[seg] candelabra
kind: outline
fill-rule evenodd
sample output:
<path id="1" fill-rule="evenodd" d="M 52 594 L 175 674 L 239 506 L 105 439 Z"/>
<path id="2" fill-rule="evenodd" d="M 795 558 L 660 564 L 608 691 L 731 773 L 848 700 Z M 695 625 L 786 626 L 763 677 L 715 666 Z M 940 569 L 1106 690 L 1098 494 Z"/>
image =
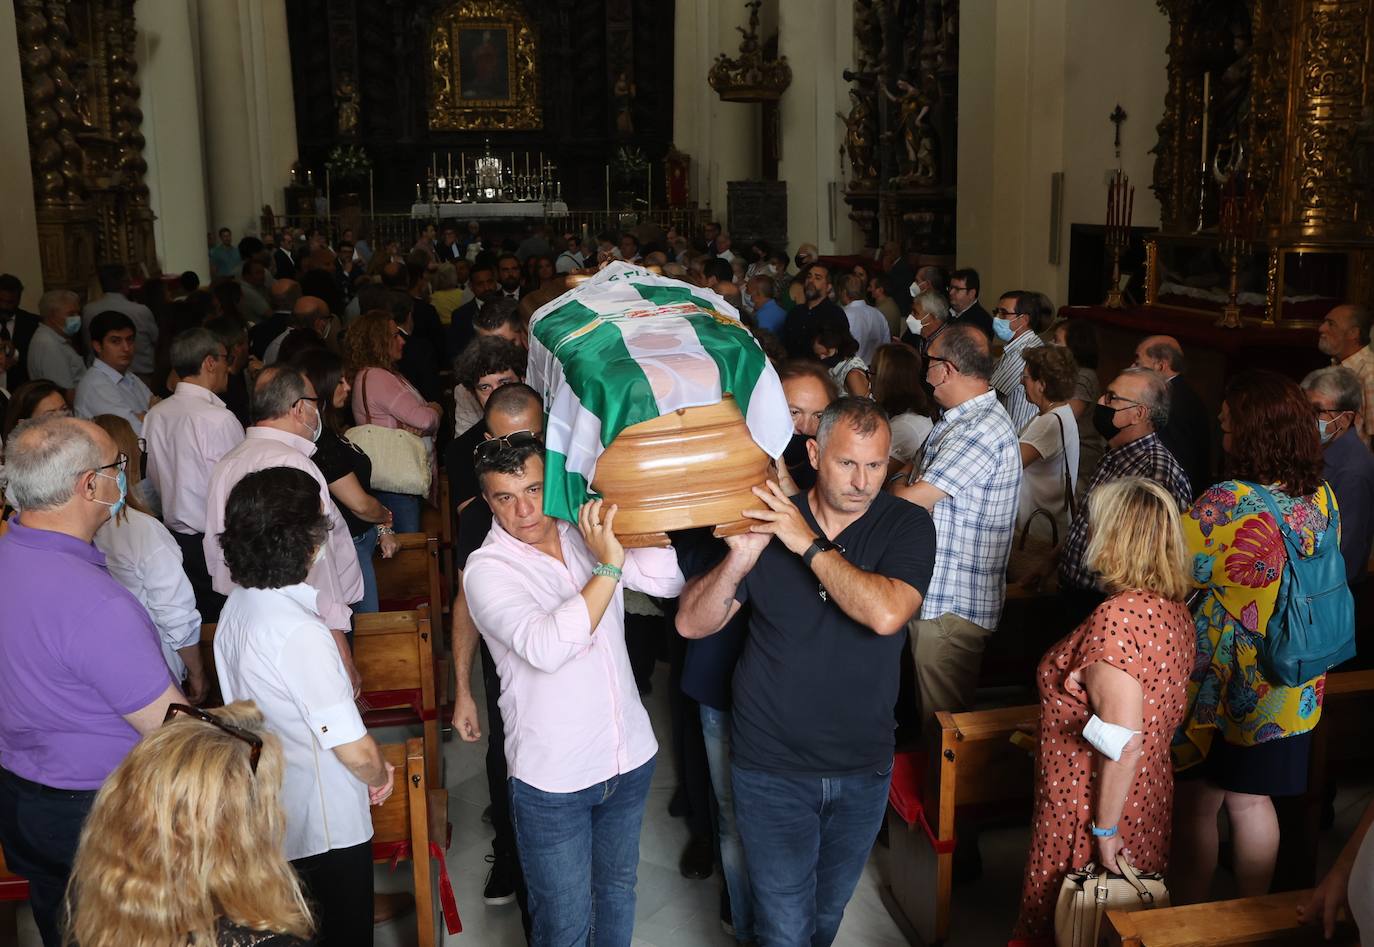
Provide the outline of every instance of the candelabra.
<path id="1" fill-rule="evenodd" d="M 1123 295 L 1121 289 L 1120 261 L 1122 253 L 1129 243 L 1133 206 L 1134 186 L 1129 183 L 1129 177 L 1118 169 L 1108 187 L 1107 217 L 1105 231 L 1106 248 L 1111 257 L 1111 276 L 1105 306 L 1114 309 L 1123 309 Z"/>
<path id="2" fill-rule="evenodd" d="M 458 172 L 454 173 L 451 155 L 447 162 L 447 174 L 443 173 L 435 156 L 423 184 L 416 183 L 416 200 L 435 204 L 503 201 L 526 203 L 547 203 L 562 200 L 562 189 L 557 166 L 539 156 L 537 164 L 533 165 L 527 152 L 523 173 L 518 172 L 514 152 L 508 163 L 493 155 L 488 145 L 485 154 L 469 162 L 463 153 L 459 153 Z"/>
<path id="3" fill-rule="evenodd" d="M 1242 328 L 1238 303 L 1240 262 L 1250 256 L 1254 237 L 1258 224 L 1261 205 L 1259 197 L 1253 189 L 1247 188 L 1245 194 L 1237 196 L 1234 189 L 1221 200 L 1218 224 L 1219 239 L 1218 252 L 1228 269 L 1228 300 L 1216 325 L 1223 328 Z"/>

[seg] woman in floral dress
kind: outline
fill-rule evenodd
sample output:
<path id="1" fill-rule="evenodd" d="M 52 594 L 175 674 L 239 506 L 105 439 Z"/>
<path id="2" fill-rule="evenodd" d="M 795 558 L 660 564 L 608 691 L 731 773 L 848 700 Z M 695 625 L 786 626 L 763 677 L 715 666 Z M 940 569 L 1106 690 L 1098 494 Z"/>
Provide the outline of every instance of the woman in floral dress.
<path id="1" fill-rule="evenodd" d="M 1184 598 L 1189 589 L 1187 558 L 1176 501 L 1160 485 L 1142 478 L 1124 478 L 1096 488 L 1089 496 L 1089 517 L 1095 528 L 1085 556 L 1109 596 L 1078 628 L 1048 651 L 1037 668 L 1042 712 L 1037 755 L 1033 834 L 1012 945 L 1053 944 L 1053 911 L 1064 874 L 1092 863 L 1115 866 L 1119 852 L 1140 872 L 1163 872 L 1169 852 L 1173 782 L 1168 745 L 1182 718 L 1185 687 L 1194 657 L 1194 636 Z M 1093 717 L 1131 732 L 1124 744 L 1094 746 L 1083 733 Z"/>
<path id="2" fill-rule="evenodd" d="M 1334 511 L 1334 497 L 1322 480 L 1323 463 L 1315 420 L 1309 403 L 1296 383 L 1275 373 L 1255 371 L 1236 376 L 1226 390 L 1220 416 L 1224 450 L 1235 478 L 1211 486 L 1183 519 L 1195 585 L 1208 591 L 1194 610 L 1198 654 L 1187 692 L 1188 714 L 1171 748 L 1179 779 L 1170 892 L 1175 904 L 1207 900 L 1218 851 L 1217 814 L 1224 805 L 1230 822 L 1237 887 L 1241 897 L 1268 893 L 1280 839 L 1272 797 L 1302 794 L 1306 789 L 1310 736 L 1320 717 L 1324 674 L 1293 688 L 1268 682 L 1256 654 L 1275 609 L 1287 555 L 1283 537 L 1255 485 L 1269 492 L 1288 525 L 1301 536 L 1305 555 L 1316 551 Z"/>

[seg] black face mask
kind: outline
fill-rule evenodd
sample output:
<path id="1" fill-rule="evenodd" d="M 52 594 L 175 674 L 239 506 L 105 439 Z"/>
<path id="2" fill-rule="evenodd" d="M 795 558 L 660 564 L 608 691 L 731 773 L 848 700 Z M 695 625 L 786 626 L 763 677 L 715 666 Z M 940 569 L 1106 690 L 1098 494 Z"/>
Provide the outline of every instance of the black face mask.
<path id="1" fill-rule="evenodd" d="M 1092 422 L 1095 429 L 1105 440 L 1109 441 L 1119 433 L 1120 429 L 1114 423 L 1116 413 L 1120 410 L 1097 402 L 1093 408 Z"/>
<path id="2" fill-rule="evenodd" d="M 794 257 L 794 262 L 797 268 L 800 270 L 804 268 L 806 264 L 806 258 L 799 254 Z"/>
<path id="3" fill-rule="evenodd" d="M 807 444 L 815 438 L 802 434 L 794 433 L 783 453 L 781 460 L 787 468 L 798 488 L 804 491 L 808 490 L 815 485 L 818 473 L 810 462 Z"/>

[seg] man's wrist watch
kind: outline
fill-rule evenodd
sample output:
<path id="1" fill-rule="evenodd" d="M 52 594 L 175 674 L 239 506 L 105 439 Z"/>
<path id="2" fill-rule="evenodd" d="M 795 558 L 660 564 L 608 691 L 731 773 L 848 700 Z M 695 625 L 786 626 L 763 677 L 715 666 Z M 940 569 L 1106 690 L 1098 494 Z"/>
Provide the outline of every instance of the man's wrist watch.
<path id="1" fill-rule="evenodd" d="M 838 545 L 823 537 L 817 537 L 805 551 L 802 556 L 804 564 L 810 568 L 813 559 L 819 554 L 830 551 L 841 549 Z"/>

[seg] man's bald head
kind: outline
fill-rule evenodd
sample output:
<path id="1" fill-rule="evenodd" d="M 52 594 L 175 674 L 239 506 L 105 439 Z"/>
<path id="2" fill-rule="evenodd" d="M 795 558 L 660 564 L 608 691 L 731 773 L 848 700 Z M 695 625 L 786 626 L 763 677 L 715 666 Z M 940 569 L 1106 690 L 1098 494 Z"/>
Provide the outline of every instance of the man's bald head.
<path id="1" fill-rule="evenodd" d="M 534 389 L 524 383 L 510 383 L 495 389 L 490 395 L 484 408 L 484 420 L 491 437 L 507 436 L 517 431 L 527 430 L 541 436 L 543 432 L 543 406 L 541 398 Z"/>
<path id="2" fill-rule="evenodd" d="M 271 301 L 274 311 L 291 311 L 296 301 L 300 298 L 301 290 L 299 283 L 292 279 L 276 279 L 271 285 L 270 290 Z"/>
<path id="3" fill-rule="evenodd" d="M 312 328 L 318 332 L 322 330 L 323 325 L 328 323 L 331 317 L 328 305 L 324 300 L 314 296 L 302 296 L 296 302 L 292 310 L 292 327 L 297 328 Z"/>
<path id="4" fill-rule="evenodd" d="M 1155 370 L 1167 378 L 1183 373 L 1186 369 L 1186 361 L 1181 345 L 1175 338 L 1165 335 L 1156 335 L 1145 338 L 1137 347 L 1135 353 L 1134 366 Z"/>

